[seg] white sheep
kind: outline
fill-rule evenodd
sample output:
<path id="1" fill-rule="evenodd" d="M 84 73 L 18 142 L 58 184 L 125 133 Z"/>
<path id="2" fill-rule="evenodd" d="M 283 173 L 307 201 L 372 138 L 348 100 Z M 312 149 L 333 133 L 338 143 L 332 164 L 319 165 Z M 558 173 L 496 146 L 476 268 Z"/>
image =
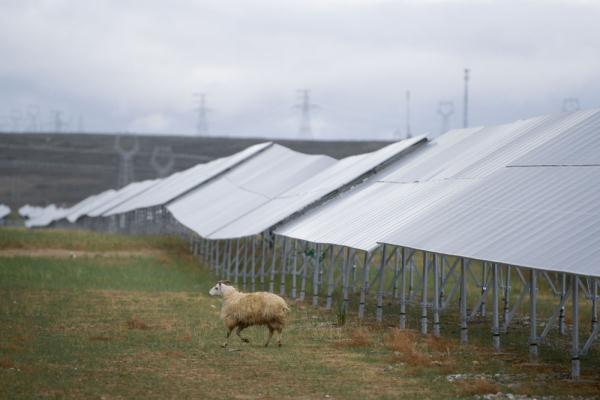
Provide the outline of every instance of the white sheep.
<path id="1" fill-rule="evenodd" d="M 221 347 L 226 347 L 232 330 L 237 327 L 236 334 L 242 341 L 248 343 L 248 339 L 241 336 L 240 334 L 242 330 L 248 327 L 256 325 L 267 325 L 269 332 L 269 336 L 264 346 L 267 347 L 275 330 L 277 334 L 278 345 L 281 346 L 281 334 L 284 327 L 289 308 L 284 299 L 274 294 L 267 292 L 244 293 L 240 292 L 233 287 L 229 281 L 219 281 L 209 292 L 210 295 L 223 297 L 223 303 L 220 316 L 228 330 L 225 341 Z"/>

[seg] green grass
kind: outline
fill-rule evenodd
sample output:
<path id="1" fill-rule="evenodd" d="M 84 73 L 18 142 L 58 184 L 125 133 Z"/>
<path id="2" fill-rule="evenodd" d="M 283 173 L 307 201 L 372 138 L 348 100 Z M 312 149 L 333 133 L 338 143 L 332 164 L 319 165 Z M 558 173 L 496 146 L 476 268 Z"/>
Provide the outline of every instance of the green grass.
<path id="1" fill-rule="evenodd" d="M 19 228 L 0 228 L 0 249 L 67 249 L 76 251 L 81 250 L 94 252 L 109 251 L 120 251 L 127 250 L 131 251 L 148 249 L 173 250 L 178 250 L 182 251 L 186 248 L 184 243 L 171 237 L 159 236 L 145 236 L 109 235 L 88 231 L 61 230 L 61 229 L 46 230 Z"/>
<path id="2" fill-rule="evenodd" d="M 473 395 L 498 391 L 520 393 L 598 395 L 597 354 L 583 362 L 584 382 L 576 384 L 560 378 L 569 369 L 560 342 L 556 355 L 543 346 L 541 364 L 527 364 L 527 355 L 522 336 L 528 332 L 517 324 L 514 333 L 503 339 L 507 345 L 506 353 L 494 356 L 489 345 L 489 323 L 471 324 L 472 345 L 460 346 L 455 339 L 456 316 L 445 315 L 443 329 L 448 338 L 436 339 L 393 330 L 396 320 L 394 306 L 387 308 L 385 325 L 357 321 L 353 306 L 343 327 L 338 326 L 336 313 L 294 303 L 289 325 L 284 332 L 284 347 L 263 348 L 267 329 L 254 327 L 244 332 L 252 343 L 243 344 L 234 336 L 227 351 L 220 347 L 225 332 L 219 319 L 220 300 L 206 295 L 216 279 L 187 252 L 185 244 L 177 239 L 114 236 L 71 231 L 0 230 L 0 249 L 63 249 L 90 252 L 90 256 L 45 257 L 41 251 L 32 256 L 6 257 L 0 252 L 0 398 L 22 399 L 39 398 L 196 398 L 200 399 L 259 398 L 296 399 L 319 398 L 358 399 L 469 398 Z M 451 374 L 468 374 L 464 382 L 452 383 L 445 378 Z M 409 323 L 416 328 L 418 308 L 412 307 Z M 508 382 L 491 378 L 496 372 L 509 376 Z M 132 255 L 111 253 L 115 251 L 144 250 Z"/>

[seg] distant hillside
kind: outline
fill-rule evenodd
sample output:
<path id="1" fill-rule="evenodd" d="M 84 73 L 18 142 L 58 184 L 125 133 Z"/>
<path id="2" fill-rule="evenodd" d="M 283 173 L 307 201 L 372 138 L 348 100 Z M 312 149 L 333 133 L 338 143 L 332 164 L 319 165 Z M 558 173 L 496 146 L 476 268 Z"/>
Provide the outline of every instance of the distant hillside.
<path id="1" fill-rule="evenodd" d="M 53 203 L 67 206 L 75 203 L 89 195 L 118 186 L 118 174 L 120 158 L 115 149 L 116 135 L 92 134 L 14 134 L 0 133 L 0 202 L 16 208 L 24 204 L 43 205 Z M 232 154 L 249 146 L 270 139 L 214 138 L 179 136 L 138 136 L 139 150 L 133 159 L 133 174 L 136 181 L 160 176 L 151 161 L 155 152 L 155 164 L 166 165 L 170 158 L 167 148 L 171 148 L 173 165 L 171 172 L 185 169 L 196 164 Z M 313 154 L 326 154 L 336 158 L 372 151 L 382 147 L 389 143 L 380 141 L 321 141 L 273 140 L 282 145 L 301 152 Z M 134 139 L 125 135 L 122 140 L 123 148 L 130 148 Z"/>

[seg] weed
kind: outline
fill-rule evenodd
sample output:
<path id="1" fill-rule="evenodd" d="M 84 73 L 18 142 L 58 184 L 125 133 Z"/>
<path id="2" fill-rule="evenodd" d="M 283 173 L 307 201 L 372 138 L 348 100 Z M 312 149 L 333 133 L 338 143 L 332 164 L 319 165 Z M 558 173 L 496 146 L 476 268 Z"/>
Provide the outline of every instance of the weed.
<path id="1" fill-rule="evenodd" d="M 336 311 L 336 317 L 337 325 L 340 326 L 344 326 L 346 323 L 347 316 L 345 307 L 344 307 L 343 303 L 340 303 L 337 308 Z"/>

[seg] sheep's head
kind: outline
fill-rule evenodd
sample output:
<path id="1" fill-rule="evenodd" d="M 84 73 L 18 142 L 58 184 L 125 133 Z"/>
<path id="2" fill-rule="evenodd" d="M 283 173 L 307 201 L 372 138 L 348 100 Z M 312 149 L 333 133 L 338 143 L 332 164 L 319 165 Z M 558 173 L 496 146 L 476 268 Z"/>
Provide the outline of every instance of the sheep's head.
<path id="1" fill-rule="evenodd" d="M 232 289 L 231 282 L 227 280 L 223 281 L 219 281 L 209 292 L 210 295 L 215 296 L 221 296 L 230 289 Z"/>

